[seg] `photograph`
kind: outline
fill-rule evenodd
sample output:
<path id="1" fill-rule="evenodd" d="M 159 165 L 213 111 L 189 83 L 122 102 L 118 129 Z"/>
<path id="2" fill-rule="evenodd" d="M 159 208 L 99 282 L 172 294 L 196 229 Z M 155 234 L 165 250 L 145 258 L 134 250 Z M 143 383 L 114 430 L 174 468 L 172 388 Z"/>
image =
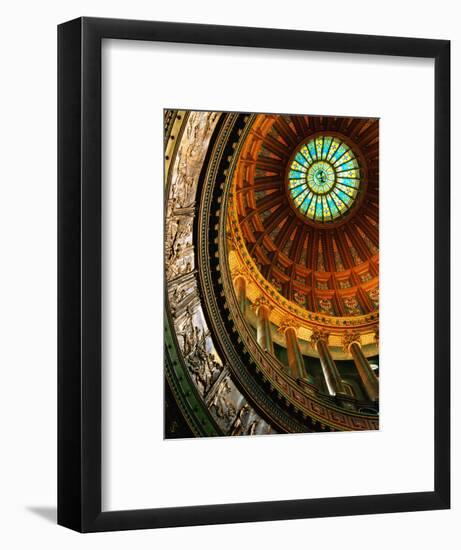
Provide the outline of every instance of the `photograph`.
<path id="1" fill-rule="evenodd" d="M 258 435 L 292 433 L 379 430 L 379 118 L 348 117 L 329 115 L 223 112 L 164 109 L 164 173 L 165 387 L 165 438 Z"/>

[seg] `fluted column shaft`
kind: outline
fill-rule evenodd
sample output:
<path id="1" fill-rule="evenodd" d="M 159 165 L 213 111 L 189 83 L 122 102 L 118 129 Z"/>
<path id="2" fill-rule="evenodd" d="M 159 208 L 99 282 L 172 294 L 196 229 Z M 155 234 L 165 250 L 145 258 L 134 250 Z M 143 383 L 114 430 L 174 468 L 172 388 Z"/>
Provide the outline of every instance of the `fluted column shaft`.
<path id="1" fill-rule="evenodd" d="M 379 381 L 363 353 L 361 346 L 358 342 L 352 342 L 349 348 L 359 375 L 368 396 L 371 401 L 377 401 L 379 397 Z"/>
<path id="2" fill-rule="evenodd" d="M 307 378 L 307 375 L 302 354 L 299 345 L 297 337 L 296 331 L 293 327 L 289 327 L 285 329 L 285 335 L 290 373 L 293 378 Z"/>
<path id="3" fill-rule="evenodd" d="M 338 394 L 347 395 L 346 391 L 344 387 L 338 370 L 328 347 L 327 342 L 323 339 L 319 339 L 316 344 L 317 351 L 318 351 L 323 372 L 326 384 L 330 395 L 334 396 Z"/>
<path id="4" fill-rule="evenodd" d="M 269 308 L 265 305 L 260 304 L 257 308 L 257 340 L 262 349 L 269 352 L 274 355 L 274 351 L 269 319 Z"/>
<path id="5" fill-rule="evenodd" d="M 235 279 L 234 284 L 236 293 L 239 307 L 244 316 L 246 312 L 246 280 L 243 276 L 239 276 Z"/>

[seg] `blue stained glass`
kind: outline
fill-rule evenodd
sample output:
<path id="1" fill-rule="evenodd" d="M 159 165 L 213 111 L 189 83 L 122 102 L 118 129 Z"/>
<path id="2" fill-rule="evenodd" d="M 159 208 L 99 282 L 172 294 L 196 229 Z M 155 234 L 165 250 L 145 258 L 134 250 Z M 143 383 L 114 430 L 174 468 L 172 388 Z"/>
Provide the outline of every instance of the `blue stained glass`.
<path id="1" fill-rule="evenodd" d="M 349 203 L 350 199 L 350 197 L 344 193 L 341 189 L 337 189 L 336 191 L 339 197 L 344 203 L 346 205 Z"/>
<path id="2" fill-rule="evenodd" d="M 308 195 L 302 204 L 300 208 L 301 212 L 305 214 L 313 200 L 314 200 L 314 194 L 311 192 L 310 191 Z"/>
<path id="3" fill-rule="evenodd" d="M 344 153 L 340 153 L 338 157 L 336 157 L 336 162 L 334 162 L 335 167 L 339 170 L 341 170 L 344 164 L 345 164 L 352 159 L 352 156 L 350 150 Z"/>
<path id="4" fill-rule="evenodd" d="M 335 192 L 331 197 L 335 203 L 336 206 L 340 212 L 341 212 L 344 206 L 343 204 L 337 196 Z"/>
<path id="5" fill-rule="evenodd" d="M 295 159 L 299 164 L 305 168 L 308 164 L 306 160 L 303 155 L 299 152 L 298 152 L 295 157 Z"/>
<path id="6" fill-rule="evenodd" d="M 307 216 L 312 219 L 315 219 L 315 206 L 317 198 L 316 195 L 312 200 L 307 211 Z"/>
<path id="7" fill-rule="evenodd" d="M 350 170 L 358 167 L 357 163 L 355 160 L 351 160 L 347 162 L 338 167 L 338 173 L 344 171 Z"/>
<path id="8" fill-rule="evenodd" d="M 291 169 L 301 172 L 305 173 L 307 170 L 307 169 L 304 165 L 300 164 L 295 160 L 292 162 Z"/>
<path id="9" fill-rule="evenodd" d="M 293 180 L 293 182 L 295 185 L 290 185 L 289 189 L 290 191 L 290 195 L 292 198 L 294 193 L 295 194 L 298 189 L 305 189 L 306 187 L 306 182 L 301 182 L 296 185 L 295 182 L 299 182 L 299 180 Z"/>
<path id="10" fill-rule="evenodd" d="M 309 192 L 309 189 L 306 187 L 305 186 L 303 190 L 302 188 L 302 193 L 298 193 L 296 197 L 295 196 L 295 201 L 299 206 L 304 199 L 305 197 Z"/>
<path id="11" fill-rule="evenodd" d="M 353 188 L 357 188 L 357 184 L 358 180 L 349 178 L 345 177 L 347 178 L 339 178 L 337 179 L 337 183 L 343 185 L 347 187 Z"/>
<path id="12" fill-rule="evenodd" d="M 305 177 L 294 177 L 289 180 L 289 189 L 292 189 L 306 182 L 306 181 Z"/>
<path id="13" fill-rule="evenodd" d="M 331 214 L 329 209 L 328 206 L 327 200 L 325 196 L 322 196 L 322 200 L 323 214 L 325 220 L 331 220 Z"/>
<path id="14" fill-rule="evenodd" d="M 321 200 L 317 200 L 316 209 L 316 216 L 317 218 L 321 218 L 322 217 L 322 213 L 323 209 L 322 208 L 322 204 Z"/>
<path id="15" fill-rule="evenodd" d="M 305 157 L 307 164 L 308 165 L 312 164 L 313 160 L 309 151 L 308 147 L 305 145 L 301 148 L 301 152 L 304 157 Z"/>
<path id="16" fill-rule="evenodd" d="M 323 145 L 322 154 L 322 159 L 325 159 L 329 150 L 333 137 L 325 137 Z"/>
<path id="17" fill-rule="evenodd" d="M 315 141 L 316 151 L 317 158 L 319 161 L 322 157 L 322 149 L 323 139 L 322 137 L 318 137 Z"/>
<path id="18" fill-rule="evenodd" d="M 339 138 L 328 135 L 321 135 L 301 145 L 296 152 L 290 166 L 287 183 L 290 197 L 293 205 L 301 215 L 317 223 L 330 223 L 347 214 L 357 198 L 360 189 L 361 177 L 359 164 L 353 150 Z"/>
<path id="19" fill-rule="evenodd" d="M 358 178 L 358 171 L 354 169 L 355 170 L 347 170 L 343 172 L 338 173 L 338 176 L 342 178 L 349 178 L 354 179 Z"/>
<path id="20" fill-rule="evenodd" d="M 331 212 L 333 219 L 338 213 L 338 209 L 331 196 L 328 196 L 327 199 L 328 205 Z"/>
<path id="21" fill-rule="evenodd" d="M 327 160 L 331 160 L 333 156 L 337 150 L 340 145 L 340 142 L 335 138 L 334 138 L 331 145 L 330 150 L 327 157 Z"/>
<path id="22" fill-rule="evenodd" d="M 332 158 L 333 164 L 334 164 L 340 160 L 343 156 L 344 155 L 346 150 L 346 146 L 343 144 L 340 145 L 340 146 L 334 154 Z"/>
<path id="23" fill-rule="evenodd" d="M 338 183 L 336 187 L 336 188 L 341 190 L 348 194 L 349 195 L 355 194 L 356 191 L 355 188 L 350 187 L 348 184 Z"/>
<path id="24" fill-rule="evenodd" d="M 308 205 L 310 201 L 309 197 L 309 193 L 306 193 L 303 197 L 299 204 L 299 210 L 302 212 L 306 210 Z"/>
<path id="25" fill-rule="evenodd" d="M 291 196 L 293 199 L 297 199 L 301 193 L 307 192 L 306 187 L 301 185 L 301 186 L 292 190 L 291 191 Z"/>

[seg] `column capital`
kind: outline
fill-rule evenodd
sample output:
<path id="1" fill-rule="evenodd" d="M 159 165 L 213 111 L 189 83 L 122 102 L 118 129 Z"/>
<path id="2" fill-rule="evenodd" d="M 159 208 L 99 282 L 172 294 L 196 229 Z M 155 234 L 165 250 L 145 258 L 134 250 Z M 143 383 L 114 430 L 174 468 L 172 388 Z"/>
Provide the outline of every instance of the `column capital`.
<path id="1" fill-rule="evenodd" d="M 312 333 L 310 340 L 313 347 L 316 348 L 317 344 L 320 341 L 324 341 L 327 345 L 329 339 L 330 333 L 325 330 L 320 328 L 315 328 Z"/>
<path id="2" fill-rule="evenodd" d="M 376 325 L 374 331 L 374 339 L 377 344 L 379 344 L 379 325 Z"/>
<path id="3" fill-rule="evenodd" d="M 233 281 L 239 277 L 240 277 L 244 278 L 248 283 L 248 275 L 245 269 L 239 266 L 233 268 L 231 272 L 231 276 Z"/>
<path id="4" fill-rule="evenodd" d="M 351 331 L 348 331 L 344 333 L 342 341 L 343 347 L 343 349 L 345 353 L 349 353 L 350 351 L 350 347 L 352 343 L 356 343 L 361 346 L 361 337 L 360 333 Z"/>
<path id="5" fill-rule="evenodd" d="M 340 396 L 345 395 L 346 391 L 343 385 L 342 380 L 328 345 L 329 333 L 321 329 L 315 329 L 311 336 L 311 343 L 314 348 L 318 352 L 322 369 L 329 394 L 333 396 Z"/>
<path id="6" fill-rule="evenodd" d="M 227 232 L 226 237 L 228 250 L 229 252 L 234 251 L 237 249 L 234 238 L 230 233 L 231 232 Z M 233 199 L 229 198 L 229 207 L 231 204 L 232 200 Z"/>
<path id="7" fill-rule="evenodd" d="M 285 333 L 287 329 L 291 328 L 295 330 L 296 334 L 299 329 L 301 325 L 300 324 L 300 323 L 296 321 L 296 319 L 287 316 L 282 319 L 282 321 L 278 327 L 278 331 L 283 334 Z"/>
<path id="8" fill-rule="evenodd" d="M 360 346 L 350 349 L 354 362 L 367 395 L 371 402 L 376 402 L 379 398 L 379 382 L 362 350 Z M 350 346 L 354 343 L 353 341 Z"/>
<path id="9" fill-rule="evenodd" d="M 257 297 L 253 303 L 251 305 L 252 309 L 254 310 L 256 314 L 261 306 L 263 306 L 267 308 L 269 313 L 272 311 L 274 306 L 271 303 L 267 298 L 261 295 L 261 296 Z"/>

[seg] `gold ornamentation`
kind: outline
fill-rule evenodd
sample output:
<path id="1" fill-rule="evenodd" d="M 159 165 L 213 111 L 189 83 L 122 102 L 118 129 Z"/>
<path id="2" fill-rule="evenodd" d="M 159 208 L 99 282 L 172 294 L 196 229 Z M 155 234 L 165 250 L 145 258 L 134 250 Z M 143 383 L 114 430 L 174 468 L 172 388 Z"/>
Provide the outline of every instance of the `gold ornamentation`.
<path id="1" fill-rule="evenodd" d="M 330 333 L 323 329 L 319 328 L 320 329 L 315 329 L 312 333 L 310 341 L 314 348 L 316 348 L 318 341 L 322 340 L 326 343 L 328 343 L 328 338 L 329 340 Z"/>
<path id="2" fill-rule="evenodd" d="M 285 317 L 280 324 L 278 328 L 278 331 L 283 334 L 285 333 L 287 329 L 291 328 L 295 330 L 296 333 L 300 328 L 301 324 L 292 317 Z"/>
<path id="3" fill-rule="evenodd" d="M 344 333 L 343 338 L 343 349 L 345 353 L 349 353 L 351 344 L 355 342 L 356 343 L 360 345 L 361 343 L 361 337 L 359 333 L 357 332 L 348 331 Z"/>
<path id="4" fill-rule="evenodd" d="M 333 304 L 331 299 L 327 298 L 320 298 L 318 303 L 319 303 L 320 310 L 324 313 L 332 315 L 334 315 Z"/>
<path id="5" fill-rule="evenodd" d="M 240 266 L 236 266 L 233 270 L 232 268 L 231 276 L 233 281 L 239 277 L 240 277 L 244 278 L 248 283 L 249 280 L 247 272 L 244 268 Z"/>
<path id="6" fill-rule="evenodd" d="M 378 345 L 379 343 L 379 325 L 376 325 L 374 331 L 374 339 Z"/>
<path id="7" fill-rule="evenodd" d="M 258 311 L 261 306 L 267 307 L 269 314 L 274 308 L 273 304 L 267 299 L 267 298 L 263 296 L 259 296 L 252 304 L 251 306 L 257 315 Z"/>
<path id="8" fill-rule="evenodd" d="M 235 246 L 234 254 L 239 265 L 244 265 L 249 278 L 261 292 L 271 293 L 272 299 L 282 311 L 288 313 L 286 304 L 290 302 L 285 297 L 281 295 L 275 286 L 261 274 L 262 266 L 251 256 L 246 248 L 238 220 L 238 214 L 235 203 L 228 211 L 230 226 L 229 226 Z M 357 301 L 354 297 L 352 300 L 345 304 L 348 314 L 340 317 L 323 312 L 324 317 L 320 320 L 318 312 L 309 311 L 306 307 L 306 304 L 300 305 L 295 300 L 290 303 L 292 309 L 291 310 L 296 316 L 305 321 L 308 326 L 312 324 L 323 324 L 332 326 L 340 329 L 345 326 L 359 326 L 364 327 L 376 321 L 379 317 L 379 311 L 374 311 L 367 314 L 362 314 Z M 344 284 L 340 284 L 340 288 L 348 288 L 353 286 L 348 279 Z M 236 178 L 232 186 L 236 187 Z M 347 306 L 352 306 L 350 311 Z"/>

